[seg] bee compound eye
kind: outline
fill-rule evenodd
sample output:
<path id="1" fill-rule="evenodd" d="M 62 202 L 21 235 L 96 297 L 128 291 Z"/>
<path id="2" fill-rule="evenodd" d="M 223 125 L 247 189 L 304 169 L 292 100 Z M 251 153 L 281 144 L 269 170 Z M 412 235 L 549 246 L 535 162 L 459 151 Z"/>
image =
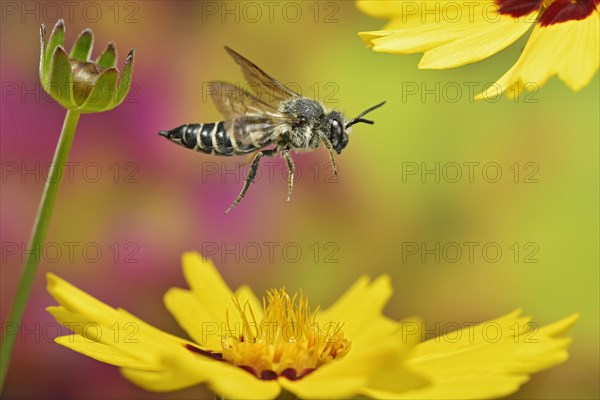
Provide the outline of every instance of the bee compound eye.
<path id="1" fill-rule="evenodd" d="M 334 148 L 338 146 L 342 138 L 342 127 L 340 123 L 336 120 L 334 119 L 332 120 L 331 135 L 331 139 L 332 145 Z"/>

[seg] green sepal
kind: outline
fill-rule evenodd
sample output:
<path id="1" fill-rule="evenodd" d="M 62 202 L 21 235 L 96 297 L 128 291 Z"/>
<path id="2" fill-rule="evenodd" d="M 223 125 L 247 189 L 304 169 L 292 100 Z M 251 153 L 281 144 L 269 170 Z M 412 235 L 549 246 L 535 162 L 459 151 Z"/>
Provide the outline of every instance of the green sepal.
<path id="1" fill-rule="evenodd" d="M 58 46 L 54 51 L 49 79 L 46 83 L 47 84 L 46 89 L 54 99 L 66 108 L 73 108 L 73 83 L 71 71 L 71 64 L 68 55 L 62 46 Z"/>
<path id="2" fill-rule="evenodd" d="M 125 61 L 123 70 L 121 78 L 119 83 L 116 100 L 116 105 L 120 104 L 125 98 L 129 91 L 133 73 L 133 67 L 134 61 L 135 49 L 132 49 L 129 53 Z"/>
<path id="3" fill-rule="evenodd" d="M 84 103 L 76 109 L 83 113 L 89 113 L 105 111 L 114 108 L 117 104 L 113 102 L 116 95 L 116 88 L 118 76 L 118 70 L 115 68 L 109 68 L 102 73 L 98 78 Z"/>
<path id="4" fill-rule="evenodd" d="M 59 19 L 55 25 L 52 31 L 45 48 L 44 61 L 44 76 L 45 80 L 49 79 L 51 73 L 50 69 L 52 62 L 52 58 L 54 54 L 57 47 L 64 44 L 65 32 L 65 28 L 63 19 Z"/>
<path id="5" fill-rule="evenodd" d="M 39 72 L 40 82 L 45 82 L 46 78 L 45 62 L 46 36 L 46 29 L 43 23 L 40 28 L 40 46 L 41 50 L 40 53 L 40 57 Z"/>
<path id="6" fill-rule="evenodd" d="M 42 86 L 51 97 L 65 108 L 82 113 L 91 113 L 109 110 L 121 104 L 129 92 L 133 74 L 134 50 L 130 51 L 123 65 L 123 72 L 120 78 L 118 69 L 116 69 L 117 53 L 114 43 L 110 42 L 105 49 L 94 62 L 89 61 L 93 46 L 94 39 L 92 30 L 87 29 L 80 33 L 69 55 L 64 49 L 65 30 L 64 21 L 61 19 L 56 22 L 48 38 L 46 28 L 42 23 L 40 30 L 40 44 L 41 42 L 39 73 Z"/>
<path id="7" fill-rule="evenodd" d="M 88 61 L 90 56 L 93 44 L 93 34 L 90 29 L 86 29 L 80 34 L 75 43 L 72 49 L 70 54 L 71 58 L 84 62 Z"/>
<path id="8" fill-rule="evenodd" d="M 107 69 L 110 68 L 115 67 L 117 59 L 116 49 L 113 42 L 109 42 L 106 48 L 99 56 L 96 60 L 96 63 L 103 68 Z"/>

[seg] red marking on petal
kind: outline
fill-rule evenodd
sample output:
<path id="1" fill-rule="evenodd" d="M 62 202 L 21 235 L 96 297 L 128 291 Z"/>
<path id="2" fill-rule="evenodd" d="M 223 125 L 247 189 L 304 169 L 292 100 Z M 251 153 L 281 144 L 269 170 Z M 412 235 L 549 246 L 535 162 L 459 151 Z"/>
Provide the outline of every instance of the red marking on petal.
<path id="1" fill-rule="evenodd" d="M 253 367 L 249 366 L 241 365 L 243 366 L 237 366 L 240 368 L 250 373 L 256 377 L 258 378 L 257 372 Z"/>
<path id="2" fill-rule="evenodd" d="M 287 368 L 280 373 L 280 376 L 282 376 L 292 381 L 298 380 L 300 378 L 297 373 L 297 371 L 293 368 Z"/>
<path id="3" fill-rule="evenodd" d="M 544 11 L 539 21 L 541 26 L 546 26 L 572 20 L 580 20 L 584 19 L 593 13 L 600 0 L 556 0 Z"/>
<path id="4" fill-rule="evenodd" d="M 277 373 L 271 370 L 265 370 L 261 372 L 261 376 L 260 379 L 263 380 L 276 380 L 278 376 Z"/>
<path id="5" fill-rule="evenodd" d="M 313 368 L 306 368 L 300 373 L 299 378 L 302 378 L 308 375 L 317 369 Z"/>
<path id="6" fill-rule="evenodd" d="M 250 366 L 245 365 L 241 365 L 237 367 L 253 375 L 258 379 L 268 381 L 275 380 L 279 377 L 284 377 L 291 381 L 296 381 L 306 376 L 315 371 L 315 368 L 307 368 L 298 373 L 296 369 L 292 368 L 288 368 L 284 370 L 278 374 L 272 370 L 264 370 L 259 373 L 255 368 Z"/>
<path id="7" fill-rule="evenodd" d="M 292 368 L 287 368 L 280 373 L 279 376 L 282 376 L 292 381 L 295 381 L 300 379 L 306 376 L 311 373 L 316 369 L 314 368 L 307 368 L 302 371 L 298 374 L 296 370 Z"/>
<path id="8" fill-rule="evenodd" d="M 500 14 L 509 15 L 515 18 L 525 16 L 537 10 L 539 10 L 544 0 L 496 0 L 496 4 L 498 5 L 499 9 L 498 11 Z"/>
<path id="9" fill-rule="evenodd" d="M 211 351 L 204 350 L 192 345 L 188 344 L 184 344 L 185 348 L 190 351 L 204 356 L 218 361 L 225 361 L 222 357 L 222 353 L 214 353 Z"/>
<path id="10" fill-rule="evenodd" d="M 260 375 L 258 375 L 257 370 L 250 366 L 242 365 L 238 367 L 250 373 L 257 378 L 263 380 L 274 380 L 278 377 L 277 373 L 271 370 L 265 370 L 261 371 Z"/>
<path id="11" fill-rule="evenodd" d="M 313 372 L 316 369 L 312 368 L 304 369 L 299 375 L 295 368 L 287 368 L 278 375 L 274 370 L 263 370 L 259 375 L 257 370 L 251 366 L 241 365 L 237 368 L 243 369 L 259 379 L 267 381 L 276 380 L 280 375 L 292 381 L 296 381 Z M 190 351 L 212 359 L 218 361 L 223 361 L 228 361 L 222 358 L 222 353 L 217 353 L 194 346 L 190 344 L 182 344 L 186 349 Z"/>

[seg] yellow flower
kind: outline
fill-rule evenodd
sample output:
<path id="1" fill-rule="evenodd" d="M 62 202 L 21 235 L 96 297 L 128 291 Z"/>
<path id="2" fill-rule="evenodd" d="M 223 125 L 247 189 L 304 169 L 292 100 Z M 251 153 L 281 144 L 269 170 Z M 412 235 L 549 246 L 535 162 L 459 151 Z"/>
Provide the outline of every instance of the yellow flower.
<path id="1" fill-rule="evenodd" d="M 569 339 L 562 336 L 578 317 L 573 316 L 540 329 L 527 328 L 528 319 L 513 313 L 499 319 L 458 331 L 421 343 L 421 322 L 415 318 L 397 322 L 380 313 L 392 293 L 389 277 L 382 276 L 371 282 L 365 277 L 360 278 L 334 305 L 325 310 L 311 309 L 307 297 L 301 293 L 290 297 L 284 289 L 269 291 L 261 303 L 246 285 L 232 292 L 210 261 L 204 260 L 196 252 L 183 255 L 183 271 L 192 290 L 173 288 L 164 297 L 166 306 L 194 341 L 182 339 L 159 330 L 121 309 L 112 308 L 52 274 L 48 274 L 48 290 L 60 305 L 47 308 L 57 321 L 75 332 L 56 338 L 57 343 L 100 361 L 120 367 L 123 376 L 144 389 L 154 391 L 171 391 L 203 383 L 216 393 L 227 398 L 276 398 L 284 390 L 303 398 L 345 398 L 361 394 L 375 398 L 471 398 L 496 397 L 514 392 L 533 373 L 566 360 Z"/>
<path id="2" fill-rule="evenodd" d="M 357 7 L 371 16 L 390 19 L 390 23 L 381 31 L 363 32 L 358 34 L 374 51 L 405 54 L 424 52 L 418 68 L 427 69 L 441 69 L 455 67 L 485 59 L 510 45 L 523 35 L 534 25 L 533 31 L 519 59 L 511 69 L 476 98 L 489 98 L 505 92 L 510 97 L 516 97 L 525 90 L 536 90 L 555 74 L 575 91 L 580 90 L 592 80 L 600 65 L 600 16 L 597 8 L 600 0 L 528 0 L 430 1 L 416 2 L 403 0 L 397 1 L 382 1 L 358 0 Z"/>

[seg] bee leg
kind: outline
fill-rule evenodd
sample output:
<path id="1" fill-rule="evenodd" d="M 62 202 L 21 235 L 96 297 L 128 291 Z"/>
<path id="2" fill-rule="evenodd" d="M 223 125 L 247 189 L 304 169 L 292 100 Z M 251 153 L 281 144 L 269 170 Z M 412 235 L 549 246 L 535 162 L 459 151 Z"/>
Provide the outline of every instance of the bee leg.
<path id="1" fill-rule="evenodd" d="M 329 148 L 328 150 L 334 174 L 335 176 L 339 175 L 337 173 L 338 170 L 335 158 L 334 151 L 332 148 Z"/>
<path id="2" fill-rule="evenodd" d="M 335 160 L 335 156 L 333 146 L 328 138 L 324 135 L 320 135 L 320 138 L 323 143 L 328 151 L 331 162 L 333 169 L 334 175 L 337 176 L 337 164 Z"/>
<path id="3" fill-rule="evenodd" d="M 257 152 L 253 160 L 249 171 L 244 183 L 244 185 L 241 191 L 230 207 L 226 210 L 224 214 L 226 215 L 230 213 L 232 209 L 238 205 L 245 195 L 251 183 L 253 183 L 256 175 L 260 160 L 263 156 L 272 157 L 277 153 L 277 149 L 266 150 Z"/>
<path id="4" fill-rule="evenodd" d="M 291 202 L 291 197 L 293 189 L 294 177 L 294 172 L 295 166 L 289 150 L 288 151 L 287 149 L 282 151 L 282 155 L 285 160 L 287 163 L 288 168 L 289 172 L 288 177 L 288 193 L 287 202 Z"/>

